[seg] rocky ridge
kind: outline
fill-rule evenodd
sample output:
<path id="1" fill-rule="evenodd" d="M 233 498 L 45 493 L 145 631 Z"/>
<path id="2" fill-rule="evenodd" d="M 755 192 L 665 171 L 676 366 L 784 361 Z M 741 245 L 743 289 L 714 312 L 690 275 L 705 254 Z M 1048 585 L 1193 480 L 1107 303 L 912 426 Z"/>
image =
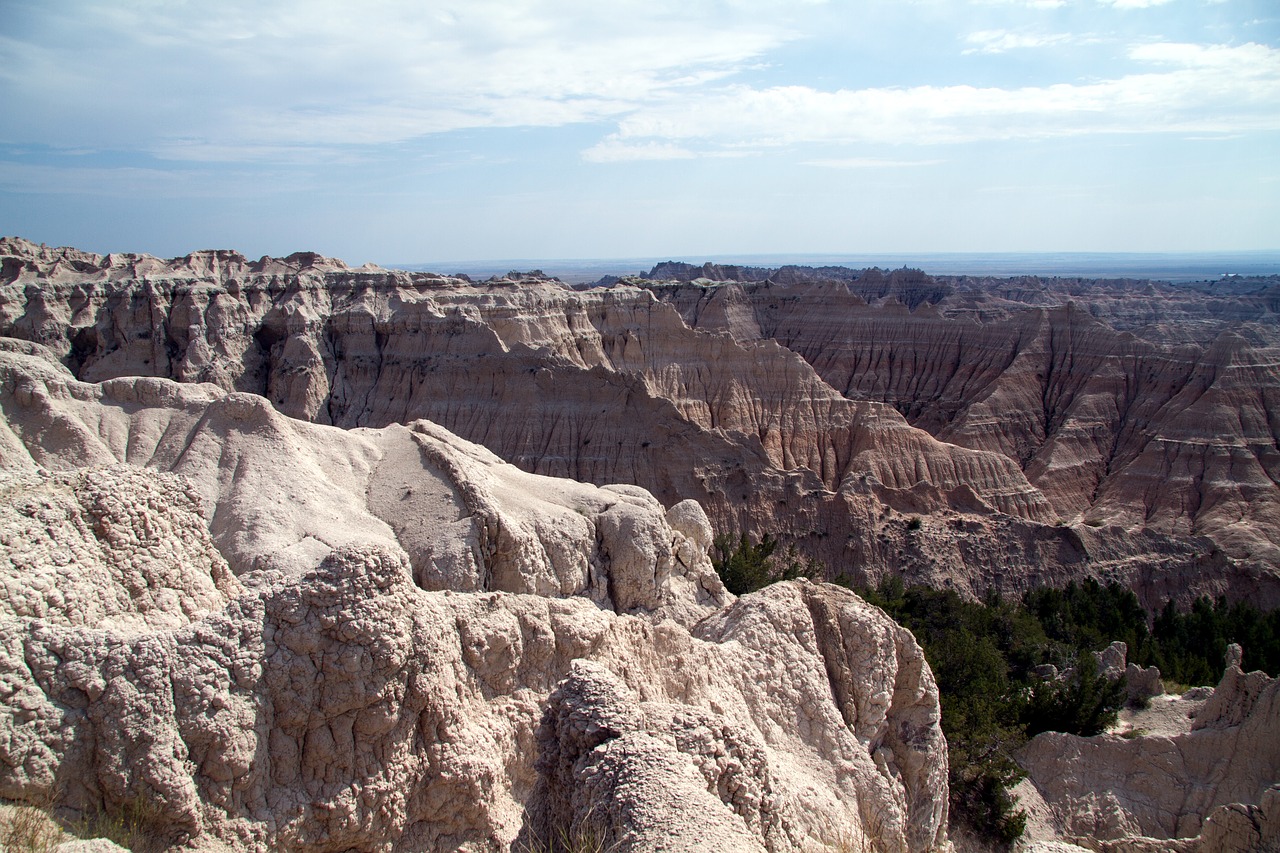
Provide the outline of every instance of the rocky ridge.
<path id="1" fill-rule="evenodd" d="M 1022 801 L 1035 815 L 1027 842 L 1029 851 L 1050 851 L 1057 842 L 1065 849 L 1107 851 L 1177 851 L 1181 853 L 1244 853 L 1280 850 L 1280 704 L 1280 681 L 1259 672 L 1246 673 L 1233 663 L 1206 701 L 1174 703 L 1191 706 L 1194 717 L 1186 731 L 1163 734 L 1130 733 L 1129 737 L 1107 734 L 1089 738 L 1046 732 L 1032 740 L 1018 756 L 1029 776 L 1022 786 Z"/>
<path id="2" fill-rule="evenodd" d="M 744 341 L 774 340 L 804 357 L 829 384 L 850 399 L 886 403 L 942 441 L 1011 458 L 1062 519 L 1073 526 L 1110 527 L 1165 535 L 1241 562 L 1276 566 L 1278 438 L 1273 426 L 1280 397 L 1275 296 L 1280 283 L 1224 283 L 1223 292 L 1142 282 L 946 279 L 907 270 L 836 277 L 828 271 L 753 271 L 746 281 L 713 282 L 702 276 L 723 271 L 665 265 L 643 283 L 693 326 Z"/>
<path id="3" fill-rule="evenodd" d="M 1106 396 L 1121 380 L 1113 369 L 1102 389 L 1071 394 L 1074 421 L 1037 445 L 1023 436 L 1046 406 L 1027 389 L 970 402 L 963 394 L 1036 369 L 1030 354 L 1023 369 L 963 381 L 927 379 L 933 363 L 1002 364 L 998 353 L 973 352 L 965 329 L 979 328 L 978 316 L 1021 330 L 1030 284 L 1012 285 L 999 305 L 955 308 L 957 327 L 933 306 L 957 286 L 924 278 L 821 271 L 820 282 L 795 274 L 786 312 L 764 323 L 756 305 L 783 285 L 666 286 L 639 280 L 580 293 L 544 276 L 518 276 L 478 283 L 455 277 L 362 268 L 308 254 L 252 262 L 232 252 L 202 252 L 170 261 L 131 255 L 99 256 L 7 238 L 0 292 L 0 332 L 47 348 L 83 381 L 149 374 L 258 394 L 287 416 L 347 428 L 378 427 L 427 418 L 531 472 L 594 482 L 637 484 L 666 504 L 692 498 L 705 508 L 716 531 L 773 531 L 859 581 L 873 582 L 886 571 L 979 593 L 993 586 L 1008 593 L 1088 575 L 1122 579 L 1147 600 L 1249 591 L 1265 602 L 1280 601 L 1269 518 L 1276 508 L 1271 458 L 1258 430 L 1270 411 L 1266 391 L 1255 409 L 1232 408 L 1250 383 L 1271 379 L 1255 348 L 1229 345 L 1233 367 L 1200 370 L 1209 386 L 1176 421 L 1185 426 L 1137 443 L 1138 459 L 1111 476 Z M 815 304 L 847 308 L 855 326 L 868 311 L 888 324 L 872 337 L 941 336 L 937 356 L 914 352 L 917 397 L 940 400 L 942 408 L 904 403 L 899 393 L 859 394 L 859 384 L 831 374 L 848 346 L 838 310 L 813 317 Z M 1203 436 L 1205 417 L 1242 424 L 1240 438 L 1208 441 Z M 858 375 L 883 375 L 890 389 L 903 377 L 877 355 Z M 1043 328 L 1054 328 L 1056 309 L 1038 308 Z M 874 305 L 849 288 L 885 290 Z M 808 337 L 784 334 L 787 321 Z M 1190 401 L 1186 388 L 1164 396 Z M 845 301 L 825 301 L 843 287 Z M 1055 408 L 1044 423 L 1063 420 Z M 829 365 L 814 353 L 827 347 Z"/>
<path id="4" fill-rule="evenodd" d="M 155 849 L 267 851 L 523 850 L 580 833 L 620 850 L 795 850 L 849 846 L 894 851 L 946 850 L 946 754 L 933 678 L 913 637 L 878 611 L 840 587 L 793 581 L 736 600 L 723 590 L 707 558 L 711 527 L 696 502 L 663 505 L 635 486 L 600 487 L 528 474 L 429 422 L 346 430 L 288 418 L 256 395 L 144 376 L 80 382 L 41 345 L 11 340 L 0 354 L 0 574 L 7 591 L 0 617 L 0 798 L 53 804 L 69 820 L 127 812 L 140 818 Z"/>

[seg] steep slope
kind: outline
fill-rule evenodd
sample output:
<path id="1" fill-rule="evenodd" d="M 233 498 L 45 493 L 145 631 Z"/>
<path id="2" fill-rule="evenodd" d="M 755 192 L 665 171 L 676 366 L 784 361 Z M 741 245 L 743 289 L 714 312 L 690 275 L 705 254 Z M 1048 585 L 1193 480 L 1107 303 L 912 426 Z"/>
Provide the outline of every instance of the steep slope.
<path id="1" fill-rule="evenodd" d="M 151 378 L 122 378 L 98 384 L 79 383 L 64 369 L 37 356 L 0 352 L 0 468 L 31 473 L 128 464 L 178 474 L 202 508 L 213 542 L 237 575 L 303 572 L 315 568 L 332 550 L 357 543 L 378 545 L 408 560 L 418 585 L 431 590 L 493 590 L 554 596 L 586 594 L 603 607 L 693 622 L 724 602 L 727 595 L 703 553 L 712 538 L 704 513 L 692 501 L 665 511 L 649 494 L 631 486 L 595 486 L 526 474 L 429 422 L 347 431 L 286 418 L 256 395 Z M 25 551 L 33 542 L 12 543 Z"/>
<path id="2" fill-rule="evenodd" d="M 710 528 L 700 506 L 687 500 L 668 509 L 633 485 L 602 488 L 525 473 L 427 421 L 350 431 L 286 418 L 255 395 L 155 378 L 79 382 L 34 345 L 12 342 L 0 356 L 0 577 L 6 586 L 0 621 L 0 798 L 54 803 L 71 822 L 132 815 L 157 849 L 230 849 L 238 851 L 506 851 L 549 844 L 563 833 L 589 833 L 617 849 L 797 851 L 842 844 L 905 852 L 946 850 L 946 751 L 932 676 L 912 635 L 851 593 L 837 587 L 794 581 L 736 600 L 725 592 L 709 565 Z"/>
<path id="3" fill-rule="evenodd" d="M 1092 849 L 1170 850 L 1185 853 L 1241 853 L 1273 850 L 1280 846 L 1280 789 L 1275 772 L 1280 763 L 1280 683 L 1261 672 L 1246 673 L 1232 664 L 1206 704 L 1197 712 L 1190 731 L 1170 736 L 1155 735 L 1127 738 L 1107 734 L 1088 738 L 1045 732 L 1029 742 L 1018 758 L 1028 773 L 1028 796 L 1036 800 L 1053 835 Z"/>
<path id="4" fill-rule="evenodd" d="M 53 250 L 9 239 L 0 292 L 0 331 L 46 347 L 85 382 L 142 374 L 260 394 L 284 415 L 350 428 L 432 420 L 533 473 L 641 485 L 667 504 L 690 498 L 704 505 L 716 531 L 775 532 L 857 580 L 873 581 L 887 571 L 979 592 L 993 586 L 1015 593 L 1033 584 L 1106 574 L 1153 593 L 1171 588 L 1181 596 L 1247 590 L 1280 603 L 1271 539 L 1244 524 L 1201 524 L 1242 510 L 1237 482 L 1229 473 L 1198 479 L 1195 489 L 1226 484 L 1190 513 L 1171 504 L 1163 514 L 1131 510 L 1129 485 L 1108 492 L 1106 430 L 1085 424 L 1075 445 L 1057 424 L 1074 402 L 1099 399 L 1066 366 L 1056 367 L 1055 391 L 1027 413 L 1027 392 L 996 405 L 1005 367 L 1023 351 L 1000 343 L 974 354 L 967 335 L 953 334 L 937 355 L 890 347 L 847 377 L 823 379 L 801 356 L 818 361 L 800 337 L 787 338 L 759 305 L 765 297 L 735 285 L 714 289 L 726 296 L 682 302 L 672 288 L 627 286 L 576 292 L 553 280 L 519 275 L 478 284 L 462 279 L 346 266 L 311 254 L 252 262 L 230 252 L 205 252 L 170 261 Z M 886 324 L 877 341 L 899 333 L 928 339 L 933 325 L 910 331 L 950 289 L 925 277 L 883 277 L 857 285 L 866 297 L 906 300 L 916 311 L 889 303 L 870 306 Z M 793 285 L 794 310 L 804 309 L 810 292 L 832 296 L 825 341 L 845 341 L 841 286 L 850 305 L 868 308 L 865 298 L 838 283 Z M 944 402 L 905 405 L 896 390 L 850 400 L 844 392 L 868 381 Z M 1029 341 L 1053 325 L 1043 310 L 1039 327 L 1012 313 L 1006 298 L 995 312 Z M 1038 344 L 1021 359 L 1030 371 L 1066 350 Z M 1061 520 L 1126 528 L 1123 539 L 1057 523 Z M 1251 474 L 1249 506 L 1264 506 L 1267 487 Z M 981 391 L 995 408 L 984 416 L 966 396 Z M 1155 494 L 1173 502 L 1192 500 L 1186 488 Z M 929 378 L 934 363 L 958 364 L 949 376 Z M 1079 337 L 1091 341 L 1098 323 L 1081 321 Z M 1219 535 L 1229 554 L 1196 537 Z"/>
<path id="5" fill-rule="evenodd" d="M 1234 559 L 1274 567 L 1280 559 L 1280 489 L 1280 456 L 1274 423 L 1280 410 L 1280 349 L 1252 344 L 1230 327 L 1265 342 L 1279 329 L 1267 289 L 1259 285 L 1250 321 L 1234 326 L 1249 301 L 1235 294 L 1218 297 L 1130 283 L 1100 283 L 1095 295 L 1076 281 L 1018 291 L 1010 282 L 981 294 L 920 275 L 868 273 L 860 279 L 787 283 L 787 276 L 755 283 L 652 283 L 647 286 L 693 325 L 748 341 L 771 338 L 803 356 L 827 382 L 851 399 L 887 403 L 943 441 L 1007 456 L 1064 520 L 1150 531 L 1189 541 L 1204 536 Z M 1154 343 L 1100 322 L 1095 313 L 1153 336 L 1186 321 L 1181 338 L 1213 335 L 1195 343 Z M 1123 306 L 1126 289 L 1141 308 Z"/>

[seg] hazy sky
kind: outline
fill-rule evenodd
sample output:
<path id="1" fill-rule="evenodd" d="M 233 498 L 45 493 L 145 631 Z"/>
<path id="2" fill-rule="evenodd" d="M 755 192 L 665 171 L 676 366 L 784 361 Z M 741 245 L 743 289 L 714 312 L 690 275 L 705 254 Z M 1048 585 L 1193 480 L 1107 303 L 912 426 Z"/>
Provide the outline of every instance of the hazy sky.
<path id="1" fill-rule="evenodd" d="M 414 2 L 313 0 L 0 0 L 0 233 L 99 251 L 144 251 L 168 257 L 200 248 L 234 248 L 253 256 L 311 249 L 355 263 L 527 258 L 941 251 L 1166 251 L 1280 248 L 1280 1 L 1268 0 L 429 0 Z"/>

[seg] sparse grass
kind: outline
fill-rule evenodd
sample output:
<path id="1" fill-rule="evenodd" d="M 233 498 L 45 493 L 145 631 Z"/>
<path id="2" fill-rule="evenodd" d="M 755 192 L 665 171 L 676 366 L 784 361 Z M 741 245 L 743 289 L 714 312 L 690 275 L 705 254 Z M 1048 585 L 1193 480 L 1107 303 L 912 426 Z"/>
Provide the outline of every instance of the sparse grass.
<path id="1" fill-rule="evenodd" d="M 568 826 L 560 826 L 553 828 L 549 838 L 530 838 L 513 846 L 513 853 L 612 853 L 616 845 L 607 843 L 605 837 L 592 823 L 591 818 L 592 808 Z M 525 813 L 525 823 L 527 829 L 531 818 Z"/>
<path id="2" fill-rule="evenodd" d="M 101 812 L 73 824 L 70 828 L 77 837 L 85 839 L 105 838 L 128 850 L 143 849 L 154 835 L 153 829 L 160 815 L 158 806 L 141 799 L 133 799 L 117 810 Z"/>
<path id="3" fill-rule="evenodd" d="M 830 814 L 821 818 L 820 825 L 810 830 L 820 836 L 821 841 L 811 837 L 801 846 L 805 853 L 872 853 L 874 848 L 867 835 L 846 823 L 837 820 L 836 816 Z"/>
<path id="4" fill-rule="evenodd" d="M 606 843 L 603 837 L 589 827 L 580 826 L 575 828 L 559 828 L 550 841 L 538 840 L 524 843 L 518 847 L 518 853 L 611 853 L 613 846 Z"/>
<path id="5" fill-rule="evenodd" d="M 37 805 L 13 804 L 0 807 L 0 848 L 9 853 L 49 853 L 66 838 L 63 830 L 52 817 L 48 808 Z"/>
<path id="6" fill-rule="evenodd" d="M 1140 711 L 1148 709 L 1151 703 L 1151 697 L 1143 695 L 1130 698 L 1126 703 L 1127 708 L 1134 711 Z"/>
<path id="7" fill-rule="evenodd" d="M 161 822 L 161 810 L 156 804 L 136 798 L 117 810 L 99 812 L 93 816 L 71 821 L 54 818 L 55 795 L 49 794 L 39 801 L 24 803 L 0 803 L 0 850 L 4 853 L 49 853 L 63 842 L 78 839 L 89 840 L 101 838 L 109 840 L 127 850 L 141 850 L 151 846 L 155 839 L 154 827 Z"/>
<path id="8" fill-rule="evenodd" d="M 864 837 L 856 839 L 841 835 L 834 842 L 819 843 L 805 849 L 811 853 L 872 853 L 873 847 L 869 839 Z"/>
<path id="9" fill-rule="evenodd" d="M 1127 739 L 1134 739 L 1148 735 L 1148 730 L 1144 728 L 1133 728 L 1120 733 L 1120 737 Z"/>

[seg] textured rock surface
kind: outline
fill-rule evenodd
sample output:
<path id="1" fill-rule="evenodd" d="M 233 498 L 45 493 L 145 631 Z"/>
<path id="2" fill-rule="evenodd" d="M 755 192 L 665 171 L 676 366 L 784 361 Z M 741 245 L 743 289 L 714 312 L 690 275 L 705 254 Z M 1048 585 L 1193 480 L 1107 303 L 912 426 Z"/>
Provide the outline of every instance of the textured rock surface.
<path id="1" fill-rule="evenodd" d="M 710 270 L 669 265 L 653 271 L 650 289 L 697 328 L 724 332 L 743 342 L 773 339 L 804 357 L 829 384 L 851 399 L 886 403 L 943 441 L 1001 454 L 1014 461 L 1062 518 L 1070 523 L 1145 530 L 1200 544 L 1272 576 L 1280 554 L 1276 416 L 1280 392 L 1275 280 L 1197 288 L 1122 281 L 932 278 L 915 271 Z M 698 276 L 730 274 L 736 281 L 717 285 Z M 1267 602 L 1280 603 L 1267 580 Z M 1236 596 L 1250 585 L 1235 585 Z"/>
<path id="2" fill-rule="evenodd" d="M 159 593 L 139 585 L 140 559 L 170 571 L 225 579 L 225 560 L 236 574 L 298 573 L 314 567 L 334 548 L 356 543 L 379 544 L 407 557 L 419 585 L 426 589 L 497 590 L 559 596 L 585 594 L 603 606 L 692 622 L 727 599 L 705 552 L 711 534 L 704 514 L 686 505 L 672 507 L 673 530 L 661 505 L 647 493 L 630 486 L 598 487 L 524 473 L 427 421 L 377 430 L 348 431 L 287 419 L 258 396 L 151 378 L 128 378 L 87 385 L 37 356 L 0 352 L 0 464 L 14 472 L 128 464 L 180 475 L 181 480 L 138 471 L 106 487 L 94 485 L 100 474 L 30 475 L 4 493 L 17 503 L 0 510 L 17 525 L 2 546 L 12 568 L 7 576 L 25 580 L 36 562 L 45 574 L 111 562 L 118 596 L 145 610 Z M 35 592 L 16 590 L 9 596 L 15 615 L 40 615 L 50 608 L 31 599 Z M 192 515 L 201 517 L 200 539 L 171 541 L 165 526 L 189 522 Z M 57 495 L 82 480 L 80 507 L 60 508 Z M 192 589 L 185 610 L 202 607 L 213 591 Z M 62 603 L 71 620 L 95 615 Z M 129 599 L 122 590 L 135 587 L 146 594 Z M 139 516 L 136 505 L 156 510 Z"/>
<path id="3" fill-rule="evenodd" d="M 634 485 L 598 487 L 526 473 L 427 421 L 351 431 L 289 419 L 252 394 L 150 377 L 81 383 L 40 348 L 14 343 L 0 353 L 0 528 L 6 601 L 0 616 L 0 798 L 54 804 L 72 821 L 131 814 L 158 847 L 276 851 L 507 851 L 558 839 L 560 831 L 597 833 L 621 850 L 802 850 L 841 845 L 896 851 L 946 850 L 946 752 L 933 677 L 911 635 L 847 590 L 805 582 L 784 583 L 736 600 L 724 591 L 708 562 L 711 529 L 699 505 L 683 501 L 668 509 Z"/>
<path id="4" fill-rule="evenodd" d="M 1280 598 L 1267 522 L 1275 496 L 1263 435 L 1269 375 L 1256 347 L 1230 345 L 1231 368 L 1203 367 L 1194 394 L 1176 353 L 1152 361 L 1173 371 L 1135 385 L 1122 377 L 1149 361 L 1109 356 L 1100 390 L 1052 396 L 1019 384 L 1052 361 L 1057 382 L 1075 375 L 1052 359 L 1066 358 L 1080 376 L 1096 363 L 1061 346 L 1049 289 L 1009 285 L 995 304 L 933 308 L 958 286 L 868 274 L 854 281 L 796 284 L 775 311 L 764 289 L 692 287 L 698 298 L 682 301 L 681 288 L 624 286 L 576 292 L 555 281 L 525 276 L 475 284 L 462 279 L 361 268 L 307 254 L 251 262 L 232 252 L 203 252 L 170 261 L 130 255 L 98 256 L 7 239 L 0 293 L 0 331 L 53 353 L 82 381 L 148 374 L 263 395 L 283 414 L 324 424 L 379 427 L 425 417 L 534 473 L 642 485 L 666 505 L 693 498 L 705 508 L 716 530 L 774 531 L 860 581 L 873 582 L 886 571 L 979 592 L 994 585 L 1008 592 L 1089 575 L 1121 579 L 1149 600 L 1253 589 L 1267 601 Z M 1150 432 L 1131 399 L 1199 401 L 1183 418 L 1186 436 L 1165 427 L 1140 445 L 1149 462 L 1146 493 L 1159 507 L 1099 476 L 1097 453 L 1111 453 L 1106 418 L 1054 433 L 1069 396 L 1077 413 L 1099 412 L 1123 384 L 1126 429 Z M 1210 447 L 1200 437 L 1208 416 L 1235 423 L 1234 405 L 1260 380 L 1264 389 L 1243 419 L 1248 434 L 1213 446 L 1203 477 L 1178 458 L 1159 469 L 1161 447 Z M 883 347 L 869 362 L 841 335 L 843 310 L 853 322 L 869 311 L 886 324 L 867 333 Z M 886 387 L 865 389 L 830 373 L 850 357 Z M 936 364 L 996 372 L 980 381 L 927 379 Z M 1014 340 L 977 353 L 987 325 L 1013 329 Z M 1071 326 L 1091 342 L 1115 333 L 1088 317 Z M 1049 450 L 1081 444 L 1095 456 L 1081 465 Z M 912 338 L 952 343 L 910 352 Z M 987 394 L 1006 373 L 1007 395 Z M 1018 370 L 999 371 L 1023 351 Z M 1120 317 L 1123 293 L 1108 302 Z M 908 373 L 923 383 L 899 387 Z M 784 333 L 787 322 L 810 336 Z M 911 388 L 920 405 L 900 398 Z"/>
<path id="5" fill-rule="evenodd" d="M 930 850 L 944 847 L 946 762 L 933 684 L 909 635 L 847 591 L 804 583 L 781 585 L 739 600 L 699 639 L 669 620 L 659 625 L 602 610 L 588 600 L 491 593 L 426 592 L 413 584 L 408 561 L 382 548 L 336 549 L 314 570 L 259 586 L 182 628 L 132 633 L 53 624 L 41 619 L 0 618 L 0 686 L 4 689 L 0 797 L 35 799 L 55 790 L 62 806 L 86 815 L 143 802 L 151 836 L 172 843 L 213 839 L 243 850 L 504 850 L 520 834 L 544 841 L 562 827 L 597 829 L 626 849 L 802 849 L 803 845 L 852 838 L 884 850 Z"/>
<path id="6" fill-rule="evenodd" d="M 1037 799 L 1044 802 L 1048 826 L 1064 840 L 1097 850 L 1133 850 L 1242 851 L 1272 849 L 1280 835 L 1280 791 L 1275 788 L 1280 770 L 1280 682 L 1260 672 L 1244 673 L 1237 667 L 1229 667 L 1217 688 L 1196 714 L 1190 732 L 1127 738 L 1111 735 L 1083 738 L 1056 733 L 1039 734 L 1019 755 Z"/>
<path id="7" fill-rule="evenodd" d="M 1144 668 L 1127 662 L 1127 644 L 1121 641 L 1114 641 L 1104 650 L 1093 653 L 1097 661 L 1099 674 L 1111 680 L 1125 679 L 1126 692 L 1129 704 L 1136 704 L 1164 693 L 1164 688 L 1159 669 L 1153 666 Z"/>
<path id="8" fill-rule="evenodd" d="M 181 478 L 119 466 L 113 469 L 25 475 L 0 474 L 0 616 L 39 618 L 53 624 L 118 628 L 175 627 L 210 609 L 219 609 L 241 588 L 205 530 L 197 495 Z"/>

